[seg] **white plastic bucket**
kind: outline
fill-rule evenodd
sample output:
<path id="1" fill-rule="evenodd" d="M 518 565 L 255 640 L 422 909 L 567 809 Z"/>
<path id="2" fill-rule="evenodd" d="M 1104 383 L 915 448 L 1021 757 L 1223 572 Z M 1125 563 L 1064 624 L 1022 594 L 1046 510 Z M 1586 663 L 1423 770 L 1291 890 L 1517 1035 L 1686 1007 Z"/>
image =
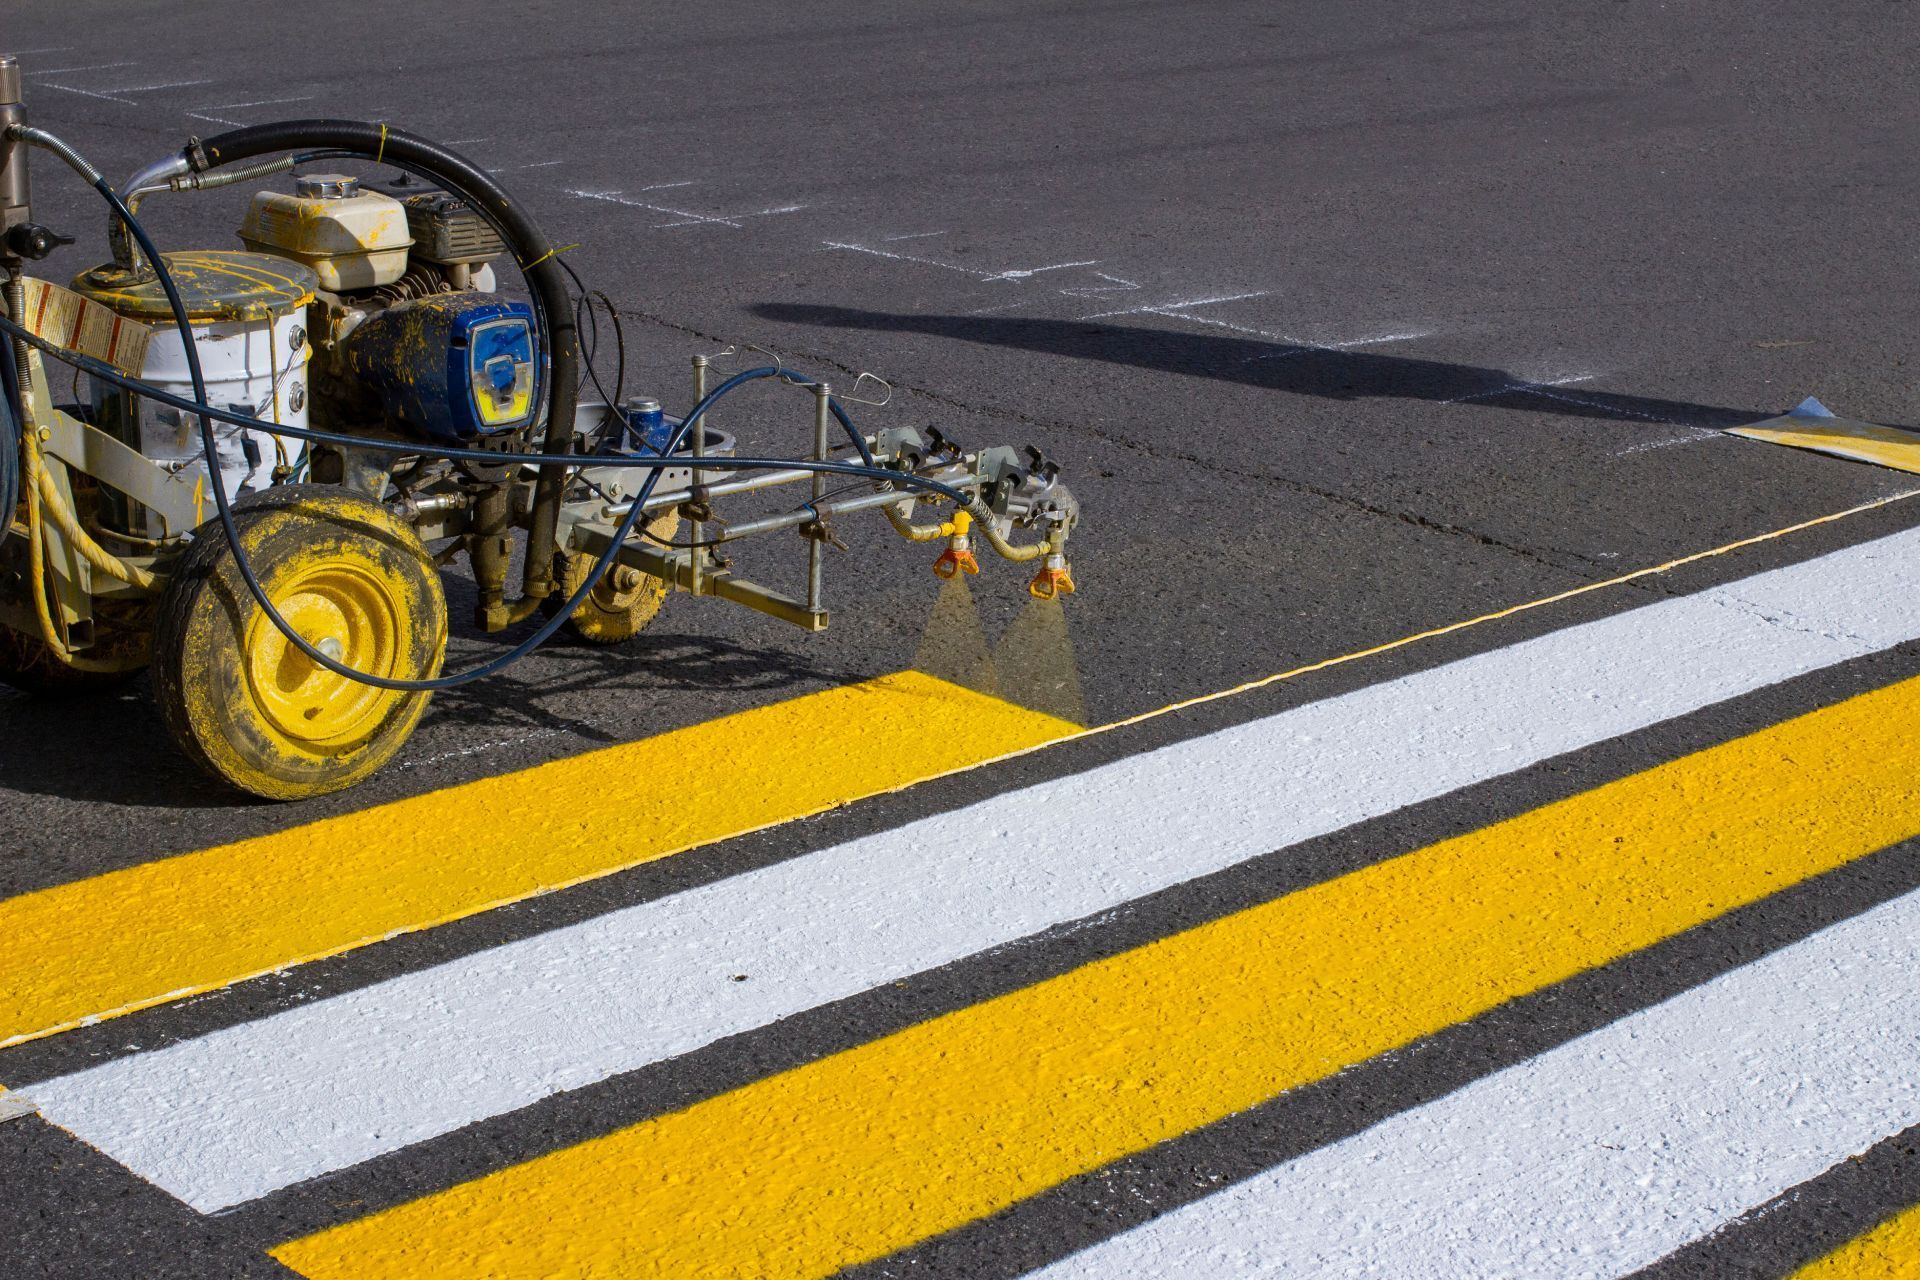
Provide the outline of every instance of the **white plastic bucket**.
<path id="1" fill-rule="evenodd" d="M 297 427 L 307 426 L 309 397 L 307 372 L 310 350 L 305 331 L 304 309 L 270 320 L 201 322 L 192 329 L 210 405 Z M 282 441 L 277 449 L 274 436 L 215 420 L 212 424 L 216 440 L 220 479 L 230 502 L 269 485 L 276 462 L 297 460 L 302 446 L 299 441 Z M 197 415 L 139 397 L 133 399 L 139 452 L 170 470 L 208 475 Z M 144 380 L 191 401 L 194 393 L 178 328 L 156 327 L 147 349 L 141 375 Z M 211 493 L 200 483 L 198 520 L 212 518 L 216 511 Z M 155 516 L 148 514 L 148 536 L 161 536 L 162 531 Z M 115 393 L 113 388 L 97 386 L 96 397 Z"/>

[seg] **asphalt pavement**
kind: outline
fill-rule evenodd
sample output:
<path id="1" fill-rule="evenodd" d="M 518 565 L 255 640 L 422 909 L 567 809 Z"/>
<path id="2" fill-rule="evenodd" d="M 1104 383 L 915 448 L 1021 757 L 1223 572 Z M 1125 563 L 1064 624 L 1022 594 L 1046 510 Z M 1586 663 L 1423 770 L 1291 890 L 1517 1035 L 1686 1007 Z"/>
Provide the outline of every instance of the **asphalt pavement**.
<path id="1" fill-rule="evenodd" d="M 846 390 L 866 371 L 892 384 L 885 407 L 853 406 L 863 426 L 933 426 L 965 444 L 1039 445 L 1083 504 L 1067 618 L 1087 724 L 1099 725 L 1903 493 L 1915 477 L 1722 435 L 1814 395 L 1850 418 L 1915 425 L 1911 219 L 1920 19 L 1901 4 L 1069 3 L 644 6 L 308 6 L 23 1 L 0 21 L 0 49 L 21 55 L 32 116 L 117 177 L 197 136 L 284 117 L 364 117 L 444 140 L 493 171 L 624 317 L 631 388 L 685 406 L 690 355 L 757 346 Z M 975 956 L 417 1146 L 204 1215 L 39 1118 L 0 1124 L 0 1218 L 16 1235 L 8 1276 L 289 1275 L 263 1251 L 1022 988 L 1398 852 L 1478 829 L 1916 674 L 1912 639 L 1709 703 L 1566 760 L 1531 765 L 1162 892 L 1098 926 Z M 614 650 L 555 643 L 501 677 L 437 696 L 400 760 L 350 794 L 284 806 L 237 800 L 174 755 L 141 687 L 79 705 L 0 697 L 0 900 L 438 792 L 912 667 L 940 597 L 927 548 L 900 544 L 879 520 L 846 523 L 828 577 L 833 629 L 813 637 L 718 601 L 675 598 L 645 638 Z M 706 861 L 669 860 L 206 995 L 0 1052 L 0 1084 L 18 1088 L 192 1038 L 1276 713 L 1892 535 L 1920 524 L 1920 504 L 1900 502 L 1524 616 L 725 843 Z M 1335 1077 L 866 1264 L 869 1275 L 1018 1275 L 1734 970 L 1920 886 L 1911 845 L 1900 845 Z M 1911 1134 L 1654 1267 L 1658 1275 L 1780 1275 L 1920 1198 Z M 35 156 L 39 218 L 80 239 L 43 271 L 62 280 L 105 255 L 98 198 Z M 244 195 L 151 200 L 162 243 L 232 248 Z M 768 394 L 720 422 L 770 453 L 805 448 L 806 408 Z M 989 641 L 1009 631 L 1025 606 L 1024 572 L 988 561 L 973 589 Z M 779 540 L 741 552 L 742 568 L 793 584 L 804 552 Z M 463 629 L 452 656 L 471 662 L 500 643 Z"/>

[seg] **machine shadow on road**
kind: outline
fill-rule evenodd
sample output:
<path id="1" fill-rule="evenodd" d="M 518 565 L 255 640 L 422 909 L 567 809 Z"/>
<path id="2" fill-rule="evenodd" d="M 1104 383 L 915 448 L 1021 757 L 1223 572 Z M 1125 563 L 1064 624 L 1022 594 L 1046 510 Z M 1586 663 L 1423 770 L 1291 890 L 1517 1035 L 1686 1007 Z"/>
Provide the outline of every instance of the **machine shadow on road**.
<path id="1" fill-rule="evenodd" d="M 562 643 L 549 647 L 531 678 L 504 676 L 449 690 L 438 696 L 427 714 L 438 722 L 496 729 L 517 725 L 556 730 L 592 743 L 612 744 L 632 737 L 565 714 L 561 707 L 576 696 L 628 693 L 781 691 L 851 683 L 862 675 L 815 664 L 789 652 L 742 645 L 712 636 L 650 633 L 622 645 L 605 647 Z"/>
<path id="2" fill-rule="evenodd" d="M 1322 347 L 1249 338 L 1084 321 L 1003 316 L 913 315 L 825 305 L 766 303 L 751 308 L 759 318 L 807 326 L 921 333 L 975 343 L 1127 365 L 1159 372 L 1211 378 L 1293 394 L 1348 401 L 1377 397 L 1479 405 L 1580 417 L 1718 428 L 1747 424 L 1770 413 L 1530 382 L 1504 370 L 1359 350 Z"/>
<path id="3" fill-rule="evenodd" d="M 809 662 L 779 650 L 742 645 L 714 637 L 662 633 L 610 648 L 557 642 L 516 673 L 439 693 L 428 707 L 424 724 L 485 727 L 496 733 L 517 727 L 564 734 L 590 746 L 609 745 L 635 737 L 566 713 L 586 695 L 801 690 L 847 683 L 862 676 Z M 0 695 L 0 732 L 13 742 L 35 742 L 37 750 L 8 759 L 7 786 L 13 790 L 99 804 L 193 810 L 264 807 L 308 819 L 335 811 L 343 802 L 323 797 L 314 805 L 283 806 L 246 797 L 204 776 L 175 752 L 144 690 L 144 677 L 119 692 L 58 700 Z M 480 653 L 455 653 L 448 664 L 467 665 Z M 454 648 L 476 647 L 457 635 Z"/>

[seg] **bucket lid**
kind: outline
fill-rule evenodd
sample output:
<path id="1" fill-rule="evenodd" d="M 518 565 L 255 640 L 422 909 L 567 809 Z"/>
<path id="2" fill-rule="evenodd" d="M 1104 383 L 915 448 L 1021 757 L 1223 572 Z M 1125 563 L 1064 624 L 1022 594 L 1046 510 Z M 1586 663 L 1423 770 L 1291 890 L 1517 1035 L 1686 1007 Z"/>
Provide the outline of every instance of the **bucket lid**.
<path id="1" fill-rule="evenodd" d="M 165 253 L 164 258 L 192 321 L 258 320 L 284 316 L 313 300 L 319 282 L 316 272 L 300 263 L 270 254 L 235 251 L 194 250 Z M 158 278 L 149 272 L 136 275 L 113 262 L 82 273 L 72 282 L 74 290 L 124 316 L 145 321 L 170 321 L 174 314 Z"/>

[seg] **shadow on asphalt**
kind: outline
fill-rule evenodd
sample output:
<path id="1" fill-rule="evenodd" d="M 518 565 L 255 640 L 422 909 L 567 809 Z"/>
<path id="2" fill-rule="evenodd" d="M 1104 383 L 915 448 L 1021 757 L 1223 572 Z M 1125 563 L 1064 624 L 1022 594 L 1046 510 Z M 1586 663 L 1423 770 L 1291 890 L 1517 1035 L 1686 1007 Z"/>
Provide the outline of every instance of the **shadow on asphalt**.
<path id="1" fill-rule="evenodd" d="M 1326 348 L 1257 339 L 1082 321 L 1003 316 L 911 315 L 823 305 L 767 303 L 751 309 L 763 319 L 821 327 L 923 333 L 939 337 L 1233 382 L 1293 394 L 1348 401 L 1379 397 L 1443 403 L 1461 401 L 1493 407 L 1583 417 L 1719 428 L 1748 424 L 1771 413 L 1590 390 L 1580 386 L 1544 387 L 1502 370 L 1359 350 Z"/>
<path id="2" fill-rule="evenodd" d="M 437 694 L 422 724 L 495 731 L 516 726 L 555 730 L 594 744 L 610 744 L 646 735 L 613 731 L 566 713 L 586 695 L 683 691 L 763 691 L 846 683 L 860 676 L 799 660 L 793 655 L 705 636 L 648 633 L 623 645 L 599 648 L 557 637 L 532 661 L 501 675 Z M 177 753 L 150 702 L 145 678 L 111 692 L 58 698 L 15 696 L 0 690 L 0 740 L 34 747 L 9 754 L 5 772 L 8 789 L 99 804 L 197 810 L 272 805 L 235 792 L 202 774 Z M 506 642 L 459 643 L 448 665 L 466 666 L 505 650 Z"/>

